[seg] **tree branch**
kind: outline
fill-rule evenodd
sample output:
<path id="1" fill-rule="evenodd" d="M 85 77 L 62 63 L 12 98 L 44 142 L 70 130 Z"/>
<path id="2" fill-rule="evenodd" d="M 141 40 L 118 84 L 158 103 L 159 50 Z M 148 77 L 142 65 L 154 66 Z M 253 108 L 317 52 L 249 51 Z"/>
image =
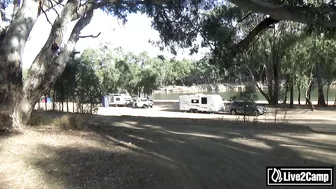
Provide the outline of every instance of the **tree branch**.
<path id="1" fill-rule="evenodd" d="M 79 38 L 96 38 L 100 36 L 101 32 L 100 32 L 96 35 L 91 35 L 79 36 Z"/>
<path id="2" fill-rule="evenodd" d="M 236 47 L 234 51 L 235 52 L 246 49 L 248 46 L 254 39 L 257 36 L 270 26 L 279 22 L 279 21 L 274 19 L 270 17 L 269 17 L 267 18 L 266 18 L 255 27 L 247 36 L 235 45 Z"/>
<path id="3" fill-rule="evenodd" d="M 44 11 L 42 6 L 41 9 L 41 10 L 45 16 L 48 23 L 52 26 L 53 26 L 53 25 L 49 19 L 47 14 L 45 10 Z"/>
<path id="4" fill-rule="evenodd" d="M 260 0 L 228 0 L 232 3 L 239 7 L 249 9 L 256 13 L 260 13 L 270 15 L 273 19 L 281 21 L 285 20 L 290 21 L 306 24 L 317 24 L 321 26 L 328 27 L 336 27 L 336 11 L 335 7 L 330 6 L 310 7 L 297 6 L 278 4 L 274 3 L 270 3 Z"/>

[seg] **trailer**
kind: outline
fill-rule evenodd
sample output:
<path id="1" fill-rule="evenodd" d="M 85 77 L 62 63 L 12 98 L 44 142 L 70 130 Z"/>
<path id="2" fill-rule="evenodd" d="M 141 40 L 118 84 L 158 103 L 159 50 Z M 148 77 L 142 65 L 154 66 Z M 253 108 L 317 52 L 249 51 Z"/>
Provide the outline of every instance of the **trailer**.
<path id="1" fill-rule="evenodd" d="M 215 113 L 219 112 L 224 111 L 224 103 L 221 96 L 220 95 L 202 94 L 194 94 L 190 95 L 183 95 L 179 96 L 179 110 L 181 111 L 200 112 L 210 112 Z"/>
<path id="2" fill-rule="evenodd" d="M 113 94 L 109 95 L 109 105 L 112 106 L 126 106 L 130 104 L 131 104 L 132 100 L 131 96 L 127 94 Z"/>

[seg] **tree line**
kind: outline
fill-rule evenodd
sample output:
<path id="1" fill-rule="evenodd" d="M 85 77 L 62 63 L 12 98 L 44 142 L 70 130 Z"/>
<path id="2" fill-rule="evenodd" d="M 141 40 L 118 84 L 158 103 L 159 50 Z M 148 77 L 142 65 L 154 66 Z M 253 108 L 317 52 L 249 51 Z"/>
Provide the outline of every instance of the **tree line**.
<path id="1" fill-rule="evenodd" d="M 210 56 L 209 63 L 216 66 L 224 75 L 231 76 L 236 82 L 241 77 L 248 78 L 271 105 L 277 105 L 280 99 L 286 103 L 288 95 L 291 107 L 293 107 L 294 98 L 294 88 L 298 91 L 297 99 L 299 104 L 302 92 L 306 103 L 310 105 L 313 111 L 314 107 L 311 101 L 311 95 L 314 84 L 318 94 L 318 105 L 325 106 L 327 105 L 329 89 L 336 80 L 336 57 L 334 52 L 336 51 L 336 42 L 333 37 L 335 33 L 326 31 L 319 31 L 315 28 L 297 23 L 284 21 L 268 24 L 268 28 L 260 28 L 264 23 L 259 21 L 267 18 L 259 14 L 252 14 L 248 15 L 241 20 L 241 10 L 235 9 L 235 7 L 226 7 L 229 9 L 222 9 L 216 10 L 204 20 L 205 29 L 203 37 L 212 49 Z M 249 40 L 250 34 L 256 35 L 255 31 L 258 34 L 256 38 L 248 42 L 249 45 L 244 45 L 244 41 L 238 41 L 241 35 L 245 36 L 245 40 Z M 239 21 L 237 25 L 224 25 L 219 23 L 218 17 L 225 18 L 226 22 L 230 23 Z M 327 88 L 327 100 L 325 96 L 324 88 Z"/>
<path id="2" fill-rule="evenodd" d="M 196 61 L 186 59 L 178 60 L 174 58 L 167 58 L 162 55 L 155 57 L 150 57 L 146 51 L 139 54 L 135 54 L 130 52 L 125 52 L 120 48 L 112 49 L 105 45 L 101 45 L 98 49 L 86 49 L 78 56 L 74 56 L 67 64 L 62 74 L 57 80 L 50 91 L 45 95 L 51 97 L 55 103 L 59 102 L 61 111 L 67 110 L 71 112 L 71 106 L 69 109 L 69 101 L 78 104 L 77 110 L 73 107 L 72 111 L 80 112 L 91 111 L 95 105 L 101 103 L 103 96 L 114 93 L 129 93 L 133 96 L 150 96 L 152 92 L 160 87 L 171 85 L 181 85 L 188 86 L 213 83 L 219 82 L 220 78 L 215 67 L 208 63 L 206 58 Z M 89 108 L 85 110 L 84 104 L 89 105 Z M 53 109 L 56 109 L 54 104 Z"/>

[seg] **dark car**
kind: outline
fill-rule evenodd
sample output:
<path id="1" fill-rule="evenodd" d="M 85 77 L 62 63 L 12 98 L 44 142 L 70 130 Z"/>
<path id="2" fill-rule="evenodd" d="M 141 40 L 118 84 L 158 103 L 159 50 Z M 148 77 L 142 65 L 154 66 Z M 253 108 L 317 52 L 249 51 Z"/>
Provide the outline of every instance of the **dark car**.
<path id="1" fill-rule="evenodd" d="M 255 116 L 262 115 L 267 112 L 266 108 L 264 106 L 260 106 L 253 102 L 238 101 L 234 101 L 228 108 L 228 110 L 231 115 L 240 114 L 253 115 Z"/>

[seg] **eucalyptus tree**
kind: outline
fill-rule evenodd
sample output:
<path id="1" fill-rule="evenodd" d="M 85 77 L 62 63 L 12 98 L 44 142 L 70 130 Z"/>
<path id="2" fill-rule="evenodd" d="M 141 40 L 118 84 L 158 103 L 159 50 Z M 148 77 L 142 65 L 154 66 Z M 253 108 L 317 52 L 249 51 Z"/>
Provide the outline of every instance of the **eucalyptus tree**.
<path id="1" fill-rule="evenodd" d="M 1 78 L 0 89 L 1 87 L 0 98 L 2 103 L 1 112 L 4 121 L 2 128 L 9 128 L 12 126 L 18 128 L 28 122 L 32 108 L 41 94 L 49 90 L 53 84 L 63 71 L 71 53 L 80 37 L 80 32 L 86 25 L 90 23 L 94 9 L 102 9 L 119 18 L 125 22 L 128 14 L 136 12 L 144 13 L 154 18 L 153 22 L 156 28 L 161 28 L 160 32 L 167 31 L 171 32 L 168 24 L 173 20 L 177 23 L 181 23 L 190 15 L 197 15 L 199 9 L 209 9 L 206 1 L 186 1 L 130 0 L 126 1 L 112 0 L 104 0 L 100 1 L 92 0 L 83 1 L 69 0 L 65 3 L 61 1 L 46 1 L 30 0 L 23 0 L 23 2 L 18 1 L 14 1 L 15 6 L 13 19 L 10 23 L 9 27 L 4 30 L 0 56 L 2 64 L 0 68 Z M 24 84 L 22 82 L 21 56 L 26 42 L 38 16 L 45 16 L 46 9 L 52 9 L 60 4 L 63 4 L 62 10 L 58 15 L 52 26 L 49 37 L 40 52 L 34 60 Z M 68 23 L 78 20 L 76 25 L 73 30 L 69 40 L 62 41 L 64 31 Z"/>

